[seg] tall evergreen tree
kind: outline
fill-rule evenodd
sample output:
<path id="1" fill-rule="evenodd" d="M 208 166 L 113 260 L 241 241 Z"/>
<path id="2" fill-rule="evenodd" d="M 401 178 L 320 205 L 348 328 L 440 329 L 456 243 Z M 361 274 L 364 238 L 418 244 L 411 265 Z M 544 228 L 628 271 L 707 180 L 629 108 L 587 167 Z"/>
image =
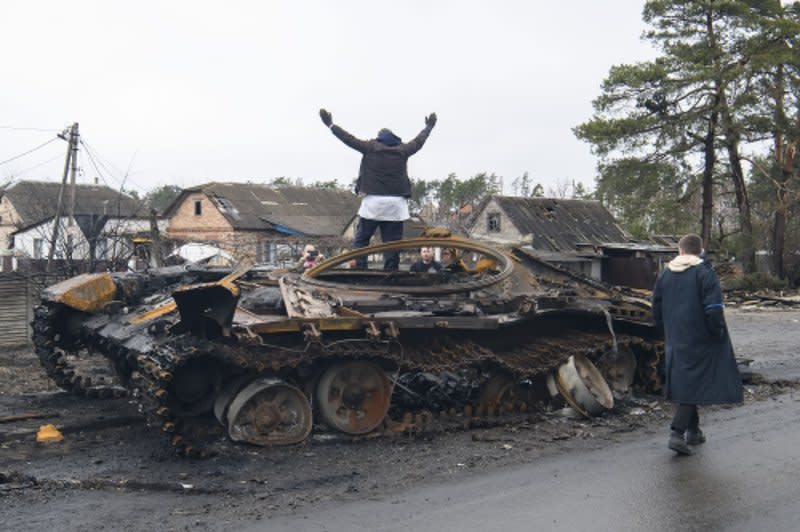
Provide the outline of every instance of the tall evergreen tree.
<path id="1" fill-rule="evenodd" d="M 771 246 L 774 273 L 780 277 L 785 277 L 785 244 L 790 212 L 797 204 L 800 193 L 798 186 L 798 172 L 800 161 L 796 154 L 800 133 L 800 2 L 783 6 L 779 0 L 754 0 L 750 16 L 740 19 L 742 39 L 740 45 L 747 60 L 744 69 L 747 79 L 750 98 L 742 110 L 742 118 L 748 135 L 754 140 L 768 139 L 770 146 L 768 161 L 751 159 L 754 175 L 771 184 L 772 199 L 768 214 L 772 221 L 768 235 Z"/>
<path id="2" fill-rule="evenodd" d="M 660 50 L 661 56 L 651 62 L 613 67 L 603 86 L 603 94 L 594 102 L 595 114 L 591 120 L 574 128 L 577 136 L 592 143 L 594 150 L 600 157 L 597 194 L 623 212 L 623 219 L 637 220 L 648 230 L 659 230 L 668 225 L 669 206 L 684 206 L 683 213 L 698 204 L 696 190 L 700 190 L 700 231 L 705 241 L 710 243 L 714 203 L 713 193 L 723 177 L 735 191 L 743 266 L 746 272 L 754 268 L 754 245 L 751 210 L 742 162 L 742 145 L 758 141 L 746 127 L 745 112 L 753 98 L 748 67 L 750 60 L 748 44 L 759 34 L 758 13 L 769 0 L 648 0 L 642 16 L 652 27 L 644 36 Z"/>

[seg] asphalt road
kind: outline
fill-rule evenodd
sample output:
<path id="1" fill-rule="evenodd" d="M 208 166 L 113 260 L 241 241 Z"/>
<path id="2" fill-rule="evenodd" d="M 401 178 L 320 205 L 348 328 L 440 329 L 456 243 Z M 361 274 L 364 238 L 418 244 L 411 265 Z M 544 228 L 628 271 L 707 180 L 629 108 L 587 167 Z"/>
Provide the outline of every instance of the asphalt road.
<path id="1" fill-rule="evenodd" d="M 666 448 L 667 433 L 614 445 L 598 451 L 564 456 L 507 470 L 499 470 L 455 484 L 430 485 L 380 500 L 353 502 L 291 516 L 270 519 L 247 530 L 291 531 L 459 531 L 472 530 L 509 532 L 539 530 L 592 531 L 705 531 L 800 530 L 800 454 L 796 445 L 800 440 L 800 392 L 789 392 L 768 401 L 716 411 L 702 417 L 709 440 L 691 457 L 678 457 Z"/>

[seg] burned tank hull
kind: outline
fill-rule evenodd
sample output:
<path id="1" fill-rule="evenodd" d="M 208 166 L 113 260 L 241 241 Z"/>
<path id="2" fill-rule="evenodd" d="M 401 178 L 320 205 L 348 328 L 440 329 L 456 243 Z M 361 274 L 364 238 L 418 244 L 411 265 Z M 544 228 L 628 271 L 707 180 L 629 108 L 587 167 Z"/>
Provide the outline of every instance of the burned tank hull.
<path id="1" fill-rule="evenodd" d="M 148 272 L 79 276 L 44 290 L 34 324 L 35 347 L 48 374 L 65 389 L 88 395 L 115 395 L 128 391 L 152 424 L 164 431 L 177 451 L 190 455 L 206 453 L 218 433 L 234 441 L 258 445 L 287 445 L 304 441 L 316 426 L 355 438 L 373 434 L 424 431 L 434 425 L 526 413 L 543 399 L 538 384 L 572 356 L 600 360 L 620 352 L 632 353 L 637 363 L 634 385 L 657 392 L 661 342 L 651 323 L 649 303 L 640 293 L 608 286 L 558 269 L 519 249 L 508 254 L 473 241 L 445 237 L 416 239 L 379 245 L 335 257 L 302 274 L 261 270 L 244 263 L 234 270 L 175 267 Z M 355 256 L 422 246 L 456 248 L 464 259 L 457 271 L 426 274 L 346 269 Z M 115 383 L 92 383 L 72 361 L 87 351 L 113 369 Z"/>

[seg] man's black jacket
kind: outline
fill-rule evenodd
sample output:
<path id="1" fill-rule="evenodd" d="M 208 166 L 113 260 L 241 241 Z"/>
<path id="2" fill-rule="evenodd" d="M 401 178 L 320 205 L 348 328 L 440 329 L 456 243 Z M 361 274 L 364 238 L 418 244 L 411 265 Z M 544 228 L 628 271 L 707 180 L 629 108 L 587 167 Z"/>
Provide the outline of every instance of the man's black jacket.
<path id="1" fill-rule="evenodd" d="M 333 125 L 330 130 L 345 144 L 363 154 L 355 192 L 373 195 L 401 196 L 407 198 L 411 196 L 411 186 L 407 171 L 407 159 L 421 149 L 434 125 L 427 125 L 411 142 L 389 145 L 382 143 L 376 139 L 364 141 L 355 137 L 337 125 Z"/>

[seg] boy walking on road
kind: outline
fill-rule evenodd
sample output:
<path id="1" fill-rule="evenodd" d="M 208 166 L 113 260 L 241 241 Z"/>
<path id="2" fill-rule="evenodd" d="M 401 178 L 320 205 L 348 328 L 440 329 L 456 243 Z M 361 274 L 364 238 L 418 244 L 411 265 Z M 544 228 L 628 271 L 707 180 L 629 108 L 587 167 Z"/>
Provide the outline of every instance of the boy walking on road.
<path id="1" fill-rule="evenodd" d="M 743 388 L 724 317 L 721 288 L 717 275 L 700 257 L 702 253 L 702 241 L 698 235 L 687 234 L 678 243 L 679 255 L 669 263 L 656 282 L 652 297 L 652 309 L 656 326 L 665 330 L 665 399 L 677 404 L 667 447 L 681 455 L 692 455 L 691 446 L 702 444 L 706 439 L 699 425 L 698 405 L 737 403 L 743 401 Z"/>

